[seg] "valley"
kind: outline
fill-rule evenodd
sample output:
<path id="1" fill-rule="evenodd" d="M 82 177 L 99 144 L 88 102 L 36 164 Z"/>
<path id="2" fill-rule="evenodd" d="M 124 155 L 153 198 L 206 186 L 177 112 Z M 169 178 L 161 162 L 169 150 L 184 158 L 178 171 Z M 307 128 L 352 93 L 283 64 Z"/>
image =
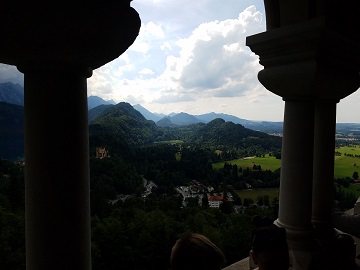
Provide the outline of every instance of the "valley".
<path id="1" fill-rule="evenodd" d="M 91 96 L 89 103 L 90 196 L 92 239 L 92 263 L 94 269 L 114 269 L 120 264 L 126 269 L 145 269 L 149 265 L 157 269 L 167 269 L 169 250 L 180 234 L 188 230 L 208 234 L 223 249 L 229 265 L 249 255 L 252 225 L 251 220 L 254 215 L 266 215 L 275 221 L 278 211 L 278 191 L 280 180 L 281 152 L 282 137 L 270 134 L 282 135 L 282 123 L 242 121 L 233 116 L 213 113 L 194 116 L 183 113 L 160 117 L 157 121 L 150 119 L 152 112 L 141 112 L 142 108 L 123 102 L 116 104 Z M 0 209 L 0 214 L 5 221 L 3 229 L 11 233 L 3 234 L 0 249 L 7 266 L 24 264 L 25 259 L 24 216 L 24 164 L 16 161 L 23 161 L 24 113 L 20 90 L 20 105 L 0 101 Z M 358 124 L 343 124 L 337 136 L 337 153 L 335 161 L 335 175 L 339 177 L 335 182 L 338 186 L 334 198 L 341 209 L 351 208 L 360 191 L 358 184 L 352 178 L 355 169 L 360 165 L 358 139 Z M 5 243 L 13 243 L 10 249 Z M 60 121 L 59 126 L 67 124 Z"/>

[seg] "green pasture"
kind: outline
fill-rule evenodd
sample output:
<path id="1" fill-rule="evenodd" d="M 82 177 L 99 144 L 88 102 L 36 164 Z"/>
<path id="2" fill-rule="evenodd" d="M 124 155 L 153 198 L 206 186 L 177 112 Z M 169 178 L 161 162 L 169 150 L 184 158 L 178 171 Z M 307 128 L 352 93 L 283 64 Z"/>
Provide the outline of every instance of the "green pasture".
<path id="1" fill-rule="evenodd" d="M 354 146 L 349 146 L 337 148 L 334 150 L 341 153 L 341 156 L 335 156 L 334 173 L 334 178 L 342 178 L 351 177 L 356 170 L 360 174 L 360 158 L 356 157 L 356 155 L 360 156 L 360 145 L 352 145 Z M 257 165 L 261 165 L 263 170 L 269 170 L 273 171 L 281 167 L 281 160 L 274 158 L 276 157 L 266 155 L 265 157 L 253 157 L 243 158 L 227 161 L 226 162 L 231 164 L 235 164 L 239 167 L 246 169 L 247 167 L 252 168 L 254 164 Z M 219 162 L 217 163 L 213 163 L 212 165 L 214 169 L 219 169 L 223 168 L 224 162 Z M 354 157 L 345 156 L 344 153 L 348 154 L 352 154 Z"/>
<path id="2" fill-rule="evenodd" d="M 258 198 L 259 197 L 263 196 L 268 195 L 269 197 L 270 202 L 272 202 L 274 198 L 279 198 L 279 189 L 277 188 L 270 188 L 268 189 L 264 189 L 244 190 L 238 190 L 236 191 L 238 196 L 240 197 L 242 201 L 246 198 L 251 199 L 255 202 L 257 202 Z"/>
<path id="3" fill-rule="evenodd" d="M 239 167 L 246 169 L 247 167 L 252 168 L 253 168 L 254 163 L 256 165 L 261 165 L 262 170 L 269 170 L 273 171 L 281 167 L 281 160 L 277 159 L 274 157 L 267 155 L 264 157 L 252 157 L 237 159 L 229 161 L 226 163 L 235 164 Z M 214 169 L 219 169 L 223 168 L 224 162 L 220 162 L 218 163 L 213 163 L 212 165 Z"/>
<path id="4" fill-rule="evenodd" d="M 277 188 L 270 188 L 268 189 L 258 189 L 240 190 L 236 190 L 237 195 L 241 198 L 242 202 L 245 198 L 251 199 L 255 202 L 257 201 L 259 197 L 267 195 L 267 196 L 269 196 L 270 203 L 274 198 L 278 198 L 279 200 L 279 189 Z M 357 196 L 355 197 L 360 197 L 360 183 L 351 183 L 348 188 L 342 187 L 342 188 L 345 192 L 349 192 L 353 193 Z"/>
<path id="5" fill-rule="evenodd" d="M 344 154 L 360 155 L 360 146 L 358 145 L 354 145 L 352 146 L 346 146 L 338 148 L 335 149 L 336 152 L 339 152 L 343 155 L 339 156 L 335 156 L 335 165 L 334 174 L 335 178 L 341 178 L 350 177 L 350 179 L 355 171 L 356 171 L 360 174 L 360 158 L 358 158 L 346 156 Z"/>

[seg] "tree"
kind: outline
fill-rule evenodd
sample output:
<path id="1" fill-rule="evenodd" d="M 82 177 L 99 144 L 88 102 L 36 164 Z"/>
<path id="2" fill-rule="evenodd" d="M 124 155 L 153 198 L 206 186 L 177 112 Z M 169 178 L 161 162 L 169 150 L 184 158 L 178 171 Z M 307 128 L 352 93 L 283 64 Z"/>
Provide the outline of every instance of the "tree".
<path id="1" fill-rule="evenodd" d="M 270 200 L 268 195 L 264 195 L 264 205 L 266 206 L 270 206 Z"/>
<path id="2" fill-rule="evenodd" d="M 352 176 L 353 179 L 356 180 L 359 178 L 359 175 L 357 171 L 355 171 Z"/>
<path id="3" fill-rule="evenodd" d="M 244 207 L 249 207 L 250 203 L 248 198 L 245 198 L 243 204 Z"/>
<path id="4" fill-rule="evenodd" d="M 195 197 L 189 197 L 185 199 L 187 200 L 185 200 L 187 204 L 188 207 L 195 207 L 199 206 L 199 197 L 197 196 Z"/>
<path id="5" fill-rule="evenodd" d="M 225 200 L 220 204 L 220 205 L 219 209 L 225 214 L 230 214 L 234 212 L 234 208 L 232 202 Z"/>
<path id="6" fill-rule="evenodd" d="M 276 196 L 272 201 L 271 205 L 273 210 L 273 214 L 276 219 L 278 217 L 279 205 L 279 200 Z"/>
<path id="7" fill-rule="evenodd" d="M 202 206 L 206 208 L 209 207 L 209 203 L 207 194 L 205 192 L 202 197 Z"/>
<path id="8" fill-rule="evenodd" d="M 260 196 L 257 198 L 258 200 L 257 204 L 260 206 L 263 206 L 264 204 L 264 197 L 262 196 Z"/>

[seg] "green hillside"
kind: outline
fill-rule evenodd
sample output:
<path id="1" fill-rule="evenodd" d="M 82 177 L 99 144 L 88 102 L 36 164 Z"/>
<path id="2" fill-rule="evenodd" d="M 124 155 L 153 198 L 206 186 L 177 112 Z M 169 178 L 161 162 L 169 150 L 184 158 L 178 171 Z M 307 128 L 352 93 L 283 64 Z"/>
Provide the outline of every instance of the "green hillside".
<path id="1" fill-rule="evenodd" d="M 272 136 L 262 132 L 252 130 L 246 128 L 240 124 L 235 124 L 232 122 L 227 122 L 223 119 L 217 118 L 205 125 L 200 126 L 189 138 L 191 142 L 209 147 L 212 147 L 216 146 L 241 148 L 243 149 L 255 146 L 269 151 L 272 149 L 280 149 L 281 147 L 282 140 L 280 137 Z"/>
<path id="2" fill-rule="evenodd" d="M 141 145 L 153 142 L 157 135 L 157 128 L 154 122 L 146 119 L 128 103 L 122 102 L 116 105 L 103 107 L 106 109 L 98 113 L 89 123 L 89 135 L 104 134 L 110 134 L 119 135 L 125 138 L 130 145 Z M 89 111 L 89 116 L 93 110 L 97 110 L 97 107 Z"/>

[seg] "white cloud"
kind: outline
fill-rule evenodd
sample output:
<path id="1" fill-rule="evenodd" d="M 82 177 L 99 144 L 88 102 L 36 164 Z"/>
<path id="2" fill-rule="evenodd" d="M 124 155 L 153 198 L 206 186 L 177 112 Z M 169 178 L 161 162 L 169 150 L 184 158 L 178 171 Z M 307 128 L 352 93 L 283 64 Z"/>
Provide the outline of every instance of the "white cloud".
<path id="1" fill-rule="evenodd" d="M 134 42 L 130 47 L 129 50 L 132 51 L 144 54 L 148 52 L 150 50 L 152 43 L 156 43 L 163 40 L 165 38 L 165 34 L 163 30 L 161 25 L 158 25 L 151 21 L 145 24 L 142 23 L 141 26 L 140 31 L 138 36 Z"/>
<path id="2" fill-rule="evenodd" d="M 171 50 L 172 50 L 172 47 L 169 42 L 164 42 L 160 47 L 162 51 Z"/>
<path id="3" fill-rule="evenodd" d="M 246 36 L 255 31 L 261 29 L 263 22 L 263 15 L 253 5 L 240 13 L 232 19 L 210 21 L 199 25 L 187 36 L 180 37 L 175 40 L 165 40 L 166 33 L 160 23 L 148 22 L 143 24 L 138 38 L 126 53 L 103 70 L 99 69 L 89 81 L 89 89 L 104 95 L 109 99 L 119 100 L 142 100 L 149 104 L 168 104 L 164 107 L 169 108 L 170 104 L 188 104 L 193 103 L 194 108 L 205 100 L 216 98 L 220 99 L 241 97 L 258 88 L 257 73 L 260 68 L 257 57 L 245 45 Z M 113 93 L 109 93 L 107 84 L 110 80 L 112 85 Z M 133 48 L 144 48 L 139 55 L 140 49 Z M 104 86 L 108 90 L 100 90 Z"/>
<path id="4" fill-rule="evenodd" d="M 358 89 L 358 90 L 340 101 L 337 106 L 337 122 L 349 123 L 350 122 L 356 123 L 360 123 L 360 89 Z"/>
<path id="5" fill-rule="evenodd" d="M 144 103 L 145 101 L 142 96 L 135 97 L 131 95 L 128 95 L 124 100 L 132 105 L 141 104 L 139 103 Z"/>
<path id="6" fill-rule="evenodd" d="M 139 74 L 144 75 L 151 75 L 155 73 L 150 69 L 148 68 L 145 68 L 141 70 L 140 69 Z"/>
<path id="7" fill-rule="evenodd" d="M 256 29 L 248 25 L 255 24 L 259 29 L 263 15 L 252 6 L 248 8 L 239 15 L 238 19 L 230 19 L 222 21 L 216 21 L 202 24 L 194 30 L 190 37 L 178 40 L 178 45 L 181 49 L 179 57 L 169 56 L 167 59 L 167 69 L 164 74 L 179 84 L 179 92 L 194 90 L 198 91 L 198 97 L 207 96 L 212 94 L 219 97 L 224 96 L 240 96 L 249 91 L 258 83 L 256 75 L 260 67 L 253 64 L 258 63 L 258 59 L 245 45 L 245 39 L 249 32 L 243 29 Z"/>

